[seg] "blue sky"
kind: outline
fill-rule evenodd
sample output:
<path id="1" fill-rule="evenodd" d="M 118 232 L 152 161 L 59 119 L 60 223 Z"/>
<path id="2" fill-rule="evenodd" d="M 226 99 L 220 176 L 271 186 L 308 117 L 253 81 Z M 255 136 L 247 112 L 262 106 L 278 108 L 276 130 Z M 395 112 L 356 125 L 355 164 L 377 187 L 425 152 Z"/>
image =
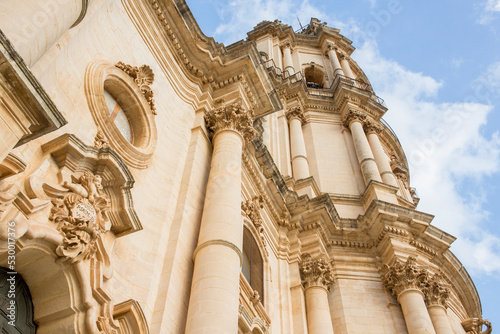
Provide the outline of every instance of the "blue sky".
<path id="1" fill-rule="evenodd" d="M 490 320 L 494 327 L 500 325 L 500 153 L 500 0 L 420 0 L 322 0 L 186 0 L 204 33 L 227 45 L 241 39 L 260 21 L 277 19 L 298 29 L 298 17 L 305 26 L 313 16 L 327 22 L 329 26 L 341 29 L 342 34 L 352 40 L 357 49 L 352 57 L 366 73 L 378 95 L 386 100 L 389 110 L 384 117 L 395 131 L 403 145 L 410 164 L 411 186 L 416 187 L 421 199 L 418 209 L 436 215 L 433 224 L 459 238 L 451 248 L 472 276 L 481 297 L 484 317 Z"/>

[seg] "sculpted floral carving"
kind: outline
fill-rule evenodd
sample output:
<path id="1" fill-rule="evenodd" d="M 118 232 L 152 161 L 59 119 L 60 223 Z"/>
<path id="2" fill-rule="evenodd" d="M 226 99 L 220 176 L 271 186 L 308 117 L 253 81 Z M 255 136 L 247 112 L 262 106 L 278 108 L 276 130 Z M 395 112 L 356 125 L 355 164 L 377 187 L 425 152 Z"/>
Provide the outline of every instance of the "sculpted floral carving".
<path id="1" fill-rule="evenodd" d="M 429 275 L 428 271 L 419 267 L 416 263 L 416 258 L 409 256 L 406 262 L 398 260 L 392 266 L 384 265 L 383 270 L 382 282 L 388 291 L 393 293 L 397 297 L 404 291 L 410 289 L 417 289 L 423 291 L 427 284 L 428 283 Z"/>
<path id="2" fill-rule="evenodd" d="M 246 111 L 243 109 L 241 101 L 238 101 L 230 104 L 225 104 L 215 109 L 209 111 L 205 113 L 205 119 L 208 129 L 214 134 L 221 130 L 230 129 L 237 131 L 243 136 L 245 140 L 250 141 L 257 135 L 257 131 L 253 127 L 253 111 Z"/>
<path id="3" fill-rule="evenodd" d="M 367 115 L 364 113 L 353 109 L 349 109 L 344 119 L 344 126 L 349 127 L 350 125 L 353 121 L 357 121 L 363 124 L 364 124 L 367 118 Z"/>
<path id="4" fill-rule="evenodd" d="M 53 206 L 50 213 L 49 219 L 58 224 L 57 228 L 64 237 L 63 244 L 57 247 L 56 252 L 61 257 L 70 264 L 84 260 L 90 259 L 96 252 L 96 239 L 103 233 L 109 230 L 110 224 L 107 213 L 109 209 L 110 203 L 108 196 L 103 192 L 102 181 L 101 177 L 85 171 L 79 178 L 72 177 L 72 183 L 64 182 L 63 186 L 70 191 L 61 198 L 52 199 Z"/>
<path id="5" fill-rule="evenodd" d="M 462 322 L 462 325 L 465 330 L 468 334 L 491 334 L 492 332 L 492 327 L 491 322 L 486 319 L 478 318 L 469 318 Z M 486 330 L 483 331 L 483 326 L 486 326 Z"/>
<path id="6" fill-rule="evenodd" d="M 267 244 L 266 242 L 265 233 L 263 225 L 263 221 L 260 214 L 260 209 L 262 209 L 264 200 L 263 200 L 262 196 L 256 196 L 251 199 L 241 203 L 241 209 L 243 213 L 253 224 L 258 232 L 263 245 L 266 256 L 268 256 Z"/>
<path id="7" fill-rule="evenodd" d="M 436 305 L 440 305 L 446 307 L 447 301 L 450 295 L 449 289 L 442 280 L 442 277 L 439 273 L 431 277 L 423 290 L 427 306 Z"/>
<path id="8" fill-rule="evenodd" d="M 98 128 L 97 134 L 96 135 L 94 139 L 94 147 L 99 148 L 97 149 L 109 147 L 109 141 L 104 134 L 101 128 Z"/>
<path id="9" fill-rule="evenodd" d="M 309 253 L 305 253 L 302 257 L 302 261 L 300 265 L 300 270 L 302 278 L 302 283 L 306 289 L 310 287 L 317 286 L 323 287 L 329 289 L 333 284 L 334 280 L 332 272 L 332 267 L 330 263 L 326 261 L 326 259 L 322 257 L 318 258 L 313 258 Z"/>
<path id="10" fill-rule="evenodd" d="M 155 116 L 157 114 L 155 106 L 154 93 L 150 87 L 154 80 L 154 74 L 152 70 L 148 65 L 144 65 L 137 67 L 126 64 L 122 62 L 118 62 L 115 66 L 123 71 L 133 78 L 136 83 L 149 104 L 152 112 Z"/>
<path id="11" fill-rule="evenodd" d="M 383 127 L 377 124 L 372 120 L 367 120 L 364 125 L 364 129 L 366 133 L 374 133 L 379 134 L 383 131 Z"/>
<path id="12" fill-rule="evenodd" d="M 285 114 L 289 122 L 292 118 L 296 118 L 300 120 L 303 125 L 304 123 L 305 125 L 306 121 L 304 114 L 300 105 L 299 105 L 291 108 L 286 111 Z"/>

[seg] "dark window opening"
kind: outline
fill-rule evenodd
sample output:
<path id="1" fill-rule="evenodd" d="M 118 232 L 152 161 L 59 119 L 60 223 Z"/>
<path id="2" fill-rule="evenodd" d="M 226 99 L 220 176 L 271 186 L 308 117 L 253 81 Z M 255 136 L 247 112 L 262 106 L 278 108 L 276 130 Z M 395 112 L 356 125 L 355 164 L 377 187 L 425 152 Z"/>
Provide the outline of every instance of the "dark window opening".
<path id="1" fill-rule="evenodd" d="M 315 88 L 323 88 L 324 84 L 324 73 L 319 67 L 312 65 L 304 69 L 304 74 L 306 81 L 308 87 Z"/>
<path id="2" fill-rule="evenodd" d="M 242 272 L 247 281 L 251 285 L 252 289 L 257 291 L 260 297 L 261 302 L 264 306 L 263 293 L 264 288 L 263 275 L 263 261 L 258 245 L 249 230 L 245 226 L 243 237 L 243 254 Z"/>

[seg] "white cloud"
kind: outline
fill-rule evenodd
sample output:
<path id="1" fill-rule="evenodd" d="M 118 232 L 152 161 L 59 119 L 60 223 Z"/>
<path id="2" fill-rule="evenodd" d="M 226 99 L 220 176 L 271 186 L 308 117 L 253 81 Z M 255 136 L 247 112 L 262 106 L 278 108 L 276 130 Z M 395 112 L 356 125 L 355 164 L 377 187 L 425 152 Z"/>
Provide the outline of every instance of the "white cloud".
<path id="1" fill-rule="evenodd" d="M 375 42 L 367 42 L 353 55 L 369 77 L 378 94 L 386 100 L 389 110 L 385 117 L 398 134 L 410 164 L 412 186 L 416 186 L 421 198 L 419 209 L 437 215 L 432 224 L 459 238 L 451 248 L 471 273 L 500 274 L 500 238 L 489 233 L 486 220 L 490 214 L 484 209 L 485 199 L 480 186 L 484 178 L 500 171 L 500 139 L 498 133 L 488 138 L 481 131 L 486 122 L 488 114 L 493 110 L 492 106 L 477 101 L 486 101 L 475 95 L 465 98 L 465 102 L 443 103 L 434 102 L 443 83 L 421 73 L 412 72 L 395 62 L 381 56 Z M 491 65 L 487 75 L 480 76 L 477 82 L 483 81 L 500 84 L 500 63 Z M 463 187 L 464 182 L 476 185 L 473 187 Z"/>
<path id="2" fill-rule="evenodd" d="M 486 4 L 486 11 L 493 12 L 500 12 L 500 0 L 488 0 Z"/>
<path id="3" fill-rule="evenodd" d="M 225 22 L 217 27 L 214 34 L 215 39 L 222 41 L 227 44 L 246 38 L 246 33 L 252 30 L 254 26 L 264 20 L 274 21 L 276 19 L 281 20 L 283 23 L 292 25 L 296 30 L 299 26 L 297 19 L 298 17 L 303 26 L 308 24 L 311 16 L 328 22 L 328 18 L 327 14 L 310 4 L 308 0 L 297 1 L 295 0 L 233 0 L 219 2 L 218 11 L 221 21 Z"/>

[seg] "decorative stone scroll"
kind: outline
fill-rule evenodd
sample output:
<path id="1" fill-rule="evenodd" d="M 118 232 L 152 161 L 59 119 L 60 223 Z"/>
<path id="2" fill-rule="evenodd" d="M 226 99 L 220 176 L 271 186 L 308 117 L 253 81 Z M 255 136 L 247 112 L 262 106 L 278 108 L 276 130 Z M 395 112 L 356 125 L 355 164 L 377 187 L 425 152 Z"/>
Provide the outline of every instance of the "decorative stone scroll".
<path id="1" fill-rule="evenodd" d="M 225 104 L 215 109 L 205 112 L 205 120 L 208 128 L 211 132 L 211 137 L 219 131 L 230 129 L 239 132 L 245 140 L 249 141 L 257 136 L 257 132 L 253 127 L 253 110 L 246 111 L 243 109 L 241 100 L 230 104 Z"/>
<path id="2" fill-rule="evenodd" d="M 154 81 L 154 74 L 152 70 L 148 65 L 144 65 L 137 67 L 126 64 L 122 62 L 118 62 L 115 66 L 123 71 L 133 78 L 136 83 L 149 104 L 152 112 L 155 116 L 157 114 L 155 106 L 154 93 L 150 87 Z"/>
<path id="3" fill-rule="evenodd" d="M 345 127 L 349 128 L 350 124 L 354 121 L 358 121 L 362 124 L 364 124 L 368 116 L 364 113 L 350 108 L 345 116 L 343 123 Z"/>
<path id="4" fill-rule="evenodd" d="M 425 298 L 425 302 L 427 306 L 440 305 L 446 308 L 448 299 L 450 295 L 449 289 L 445 283 L 443 283 L 442 277 L 440 274 L 436 274 L 430 278 L 427 283 L 423 289 L 424 294 Z"/>
<path id="5" fill-rule="evenodd" d="M 417 266 L 415 257 L 409 256 L 406 262 L 398 260 L 392 266 L 384 265 L 383 270 L 382 282 L 386 289 L 393 294 L 396 298 L 404 291 L 410 289 L 416 289 L 422 291 L 428 284 L 429 275 L 428 271 Z"/>
<path id="6" fill-rule="evenodd" d="M 291 119 L 296 118 L 300 120 L 302 124 L 305 124 L 306 123 L 306 119 L 300 105 L 298 105 L 288 109 L 285 113 L 285 115 L 288 121 L 290 122 Z"/>
<path id="7" fill-rule="evenodd" d="M 72 183 L 64 182 L 63 187 L 69 189 L 69 192 L 65 194 L 63 198 L 56 198 L 52 200 L 53 206 L 50 213 L 49 219 L 58 224 L 57 228 L 64 237 L 63 244 L 57 247 L 56 252 L 61 257 L 70 264 L 84 260 L 90 259 L 96 252 L 96 241 L 100 234 L 104 233 L 110 229 L 110 225 L 108 214 L 110 203 L 109 197 L 103 193 L 102 178 L 89 172 L 85 172 L 78 178 L 72 176 Z"/>
<path id="8" fill-rule="evenodd" d="M 313 258 L 309 253 L 305 253 L 302 257 L 302 261 L 300 265 L 300 270 L 302 279 L 302 283 L 305 289 L 311 287 L 316 286 L 325 287 L 328 291 L 334 282 L 334 279 L 332 273 L 332 267 L 330 263 L 326 261 L 325 257 Z"/>
<path id="9" fill-rule="evenodd" d="M 251 199 L 241 203 L 241 208 L 244 215 L 252 222 L 256 229 L 259 234 L 266 256 L 269 256 L 265 235 L 263 224 L 263 221 L 260 214 L 260 210 L 264 207 L 263 205 L 264 201 L 262 196 L 256 196 Z"/>
<path id="10" fill-rule="evenodd" d="M 463 321 L 462 325 L 465 331 L 469 334 L 491 334 L 492 332 L 492 327 L 491 323 L 487 319 L 477 318 L 470 318 Z M 485 331 L 482 330 L 483 326 L 487 327 Z"/>

